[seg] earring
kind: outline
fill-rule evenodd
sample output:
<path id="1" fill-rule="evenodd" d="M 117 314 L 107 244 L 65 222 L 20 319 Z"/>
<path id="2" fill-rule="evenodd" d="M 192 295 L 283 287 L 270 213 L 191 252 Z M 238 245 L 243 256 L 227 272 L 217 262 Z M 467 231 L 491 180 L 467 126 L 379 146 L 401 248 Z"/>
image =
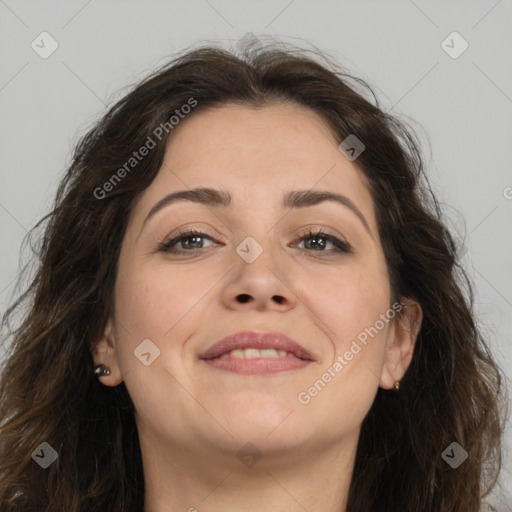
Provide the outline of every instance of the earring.
<path id="1" fill-rule="evenodd" d="M 103 376 L 110 375 L 111 371 L 110 368 L 102 364 L 101 364 L 97 366 L 96 365 L 94 373 L 98 378 Z"/>
<path id="2" fill-rule="evenodd" d="M 395 381 L 394 390 L 396 392 L 400 391 L 399 390 L 400 383 L 399 381 Z"/>

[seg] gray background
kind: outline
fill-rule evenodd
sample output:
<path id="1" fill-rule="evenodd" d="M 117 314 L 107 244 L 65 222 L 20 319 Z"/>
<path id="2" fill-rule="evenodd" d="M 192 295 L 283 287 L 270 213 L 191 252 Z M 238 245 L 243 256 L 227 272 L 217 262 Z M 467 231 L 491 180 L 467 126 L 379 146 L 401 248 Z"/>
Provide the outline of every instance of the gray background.
<path id="1" fill-rule="evenodd" d="M 424 141 L 424 152 L 432 183 L 446 215 L 447 221 L 465 247 L 464 265 L 475 285 L 475 308 L 485 333 L 491 337 L 492 349 L 510 379 L 512 375 L 512 284 L 511 265 L 512 171 L 512 66 L 512 9 L 511 0 L 451 1 L 400 0 L 358 1 L 321 1 L 291 0 L 254 2 L 227 0 L 160 1 L 122 1 L 77 0 L 64 2 L 0 0 L 0 145 L 0 235 L 1 239 L 0 294 L 0 315 L 12 299 L 13 283 L 19 268 L 21 242 L 25 234 L 48 209 L 63 171 L 70 160 L 72 146 L 88 126 L 131 85 L 175 53 L 197 42 L 221 41 L 225 47 L 236 48 L 237 41 L 251 32 L 263 39 L 266 34 L 303 46 L 310 43 L 330 54 L 353 74 L 367 80 L 374 87 L 383 106 L 411 121 Z M 469 43 L 467 51 L 452 59 L 441 44 L 455 30 Z M 46 30 L 58 43 L 58 49 L 45 60 L 31 48 L 32 41 L 42 46 L 40 34 Z M 509 446 L 501 481 L 512 497 L 512 431 L 509 426 L 506 441 Z M 451 38 L 445 44 L 452 46 L 451 53 L 461 50 L 461 40 Z"/>

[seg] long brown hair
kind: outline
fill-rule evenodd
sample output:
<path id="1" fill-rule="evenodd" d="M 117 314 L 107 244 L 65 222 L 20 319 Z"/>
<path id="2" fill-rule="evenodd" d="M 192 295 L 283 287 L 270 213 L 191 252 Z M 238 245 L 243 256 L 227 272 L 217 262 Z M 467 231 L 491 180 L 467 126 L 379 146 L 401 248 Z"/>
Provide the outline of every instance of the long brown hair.
<path id="1" fill-rule="evenodd" d="M 381 109 L 371 88 L 362 80 L 350 76 L 323 54 L 281 45 L 248 49 L 241 55 L 210 45 L 184 52 L 143 80 L 119 101 L 80 139 L 57 193 L 52 211 L 32 229 L 30 237 L 45 229 L 33 246 L 38 265 L 30 282 L 2 317 L 3 342 L 11 341 L 4 360 L 0 384 L 0 511 L 141 512 L 144 504 L 144 479 L 133 405 L 124 383 L 112 388 L 102 385 L 94 375 L 90 344 L 100 336 L 113 307 L 113 293 L 119 253 L 131 207 L 144 189 L 149 186 L 161 167 L 167 139 L 173 135 L 171 117 L 192 99 L 197 102 L 189 116 L 206 107 L 234 102 L 255 107 L 287 100 L 312 110 L 326 120 L 340 143 L 352 133 L 366 145 L 355 162 L 370 187 L 394 297 L 418 300 L 424 315 L 413 358 L 397 393 L 379 388 L 372 407 L 363 421 L 347 506 L 349 512 L 401 511 L 468 512 L 482 511 L 483 499 L 496 485 L 502 461 L 501 439 L 508 414 L 505 380 L 474 319 L 472 287 L 459 261 L 459 249 L 442 218 L 442 212 L 425 175 L 418 137 L 406 123 Z M 469 454 L 467 460 L 454 470 L 441 455 L 455 441 Z M 49 449 L 46 442 L 59 456 L 47 469 L 40 468 L 33 451 Z M 130 169 L 125 166 L 134 152 L 147 143 L 150 137 L 156 146 Z M 10 320 L 25 306 L 19 325 L 13 327 Z"/>

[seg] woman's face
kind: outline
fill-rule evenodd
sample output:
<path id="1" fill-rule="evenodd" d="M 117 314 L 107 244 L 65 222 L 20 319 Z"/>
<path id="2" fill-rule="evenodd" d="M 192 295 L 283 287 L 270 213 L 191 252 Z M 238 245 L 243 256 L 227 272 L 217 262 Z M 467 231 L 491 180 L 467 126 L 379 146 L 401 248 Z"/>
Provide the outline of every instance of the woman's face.
<path id="1" fill-rule="evenodd" d="M 173 129 L 161 170 L 133 208 L 121 250 L 115 292 L 115 312 L 95 353 L 95 362 L 109 365 L 113 372 L 101 381 L 108 386 L 124 381 L 135 406 L 138 429 L 143 442 L 204 453 L 206 448 L 234 454 L 249 441 L 267 455 L 295 447 L 317 449 L 355 438 L 380 386 L 390 388 L 404 373 L 412 356 L 413 339 L 396 321 L 383 251 L 379 240 L 373 203 L 356 165 L 342 153 L 322 118 L 298 106 L 281 104 L 257 108 L 229 105 L 194 113 Z M 280 332 L 303 346 L 314 359 L 301 368 L 268 373 L 239 373 L 214 367 L 199 357 L 202 352 L 227 335 L 243 331 Z M 148 216 L 153 207 L 169 194 L 201 187 L 214 189 L 231 197 L 230 205 L 215 205 L 183 200 L 165 204 Z M 346 204 L 334 201 L 311 201 L 310 206 L 284 207 L 283 202 L 290 192 L 301 190 L 307 194 L 325 191 L 343 196 Z M 202 233 L 173 243 L 176 253 L 159 249 L 160 244 L 177 237 L 179 231 L 193 229 Z M 348 253 L 323 236 L 335 237 L 352 248 Z M 326 235 L 308 238 L 306 232 L 322 229 Z"/>

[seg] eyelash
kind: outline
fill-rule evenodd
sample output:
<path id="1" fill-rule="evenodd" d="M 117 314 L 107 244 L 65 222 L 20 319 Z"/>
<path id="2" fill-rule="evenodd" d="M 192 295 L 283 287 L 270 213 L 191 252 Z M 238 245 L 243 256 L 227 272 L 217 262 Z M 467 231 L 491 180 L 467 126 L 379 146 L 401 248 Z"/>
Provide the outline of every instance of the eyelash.
<path id="1" fill-rule="evenodd" d="M 171 249 L 172 246 L 179 242 L 188 238 L 197 237 L 213 239 L 205 233 L 192 229 L 188 230 L 186 229 L 177 233 L 177 236 L 167 241 L 160 243 L 158 247 L 158 251 L 173 254 L 180 254 L 191 253 L 193 254 L 201 249 L 182 250 Z M 310 230 L 300 235 L 300 238 L 295 242 L 300 242 L 309 238 L 324 238 L 336 247 L 333 251 L 341 253 L 352 253 L 353 251 L 351 247 L 347 242 L 343 241 L 332 235 L 325 233 L 322 229 L 315 231 Z M 309 250 L 315 252 L 329 253 L 331 251 L 321 251 Z M 306 248 L 301 251 L 309 252 Z"/>

